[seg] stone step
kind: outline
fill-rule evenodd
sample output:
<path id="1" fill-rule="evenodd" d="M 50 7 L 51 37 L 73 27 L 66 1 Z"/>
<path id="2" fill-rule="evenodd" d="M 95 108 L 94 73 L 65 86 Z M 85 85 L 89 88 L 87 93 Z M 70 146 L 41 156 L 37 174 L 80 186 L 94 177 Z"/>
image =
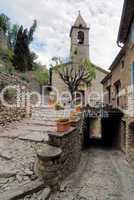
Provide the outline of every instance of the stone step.
<path id="1" fill-rule="evenodd" d="M 45 125 L 50 126 L 55 126 L 56 125 L 56 121 L 54 120 L 49 121 L 51 120 L 31 120 L 33 119 L 29 120 L 30 121 L 26 122 L 27 125 L 31 125 L 42 126 L 47 126 Z"/>
<path id="2" fill-rule="evenodd" d="M 26 131 L 25 133 L 21 134 L 18 138 L 22 140 L 26 140 L 36 142 L 47 142 L 48 140 L 48 135 L 46 131 L 46 133 L 40 132 L 40 133 L 36 131 L 32 132 L 34 131 Z"/>
<path id="3" fill-rule="evenodd" d="M 67 115 L 37 115 L 39 116 L 35 115 L 32 115 L 31 119 L 32 117 L 32 119 L 35 118 L 38 120 L 38 117 L 40 119 L 44 118 L 42 119 L 47 119 L 52 120 L 50 119 L 64 118 L 68 118 L 71 116 Z"/>
<path id="4" fill-rule="evenodd" d="M 46 132 L 51 130 L 54 131 L 56 130 L 56 126 L 47 126 L 49 125 L 43 126 L 29 125 L 25 125 L 23 126 L 18 126 L 17 129 L 18 129 L 25 132 L 25 130 L 27 130 L 33 132 L 39 132 L 46 133 Z"/>
<path id="5" fill-rule="evenodd" d="M 64 118 L 64 116 L 54 117 L 45 117 L 47 116 L 41 117 L 33 117 L 32 115 L 32 120 L 34 120 L 39 121 L 37 120 L 41 121 L 41 120 L 45 121 L 43 120 L 48 121 L 56 121 L 61 118 Z M 67 118 L 67 117 L 66 116 L 66 118 Z"/>
<path id="6" fill-rule="evenodd" d="M 40 116 L 44 116 L 53 117 L 66 116 L 66 115 L 69 116 L 69 114 L 67 113 L 33 113 L 32 116 L 38 116 L 36 117 Z"/>
<path id="7" fill-rule="evenodd" d="M 47 117 L 41 118 L 43 117 L 39 118 L 33 117 L 32 116 L 31 121 L 35 121 L 41 123 L 39 122 L 43 123 L 42 122 L 44 123 L 45 121 L 45 123 L 49 122 L 52 123 L 50 122 L 54 123 L 55 122 L 56 124 L 57 119 L 60 119 L 58 118 L 52 118 L 48 119 Z"/>

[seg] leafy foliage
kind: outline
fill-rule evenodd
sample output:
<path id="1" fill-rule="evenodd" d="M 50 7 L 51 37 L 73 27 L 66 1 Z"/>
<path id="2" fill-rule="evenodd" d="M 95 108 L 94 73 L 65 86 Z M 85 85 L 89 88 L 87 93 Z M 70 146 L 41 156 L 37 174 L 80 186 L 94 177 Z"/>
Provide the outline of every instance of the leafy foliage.
<path id="1" fill-rule="evenodd" d="M 2 63 L 3 64 L 7 66 L 10 66 L 8 65 L 12 66 L 13 52 L 11 49 L 4 49 L 6 50 L 0 49 L 0 59 Z"/>
<path id="2" fill-rule="evenodd" d="M 47 69 L 38 68 L 38 70 L 37 68 L 34 72 L 34 75 L 35 79 L 39 84 L 41 86 L 48 84 L 49 78 L 49 73 Z"/>
<path id="3" fill-rule="evenodd" d="M 18 31 L 19 29 L 19 25 L 18 24 L 14 24 L 9 28 L 8 35 L 8 43 L 10 48 L 13 49 L 14 49 L 16 43 Z"/>
<path id="4" fill-rule="evenodd" d="M 0 80 L 0 91 L 9 84 L 8 83 L 6 80 Z"/>
<path id="5" fill-rule="evenodd" d="M 33 24 L 30 28 L 29 32 L 28 33 L 28 37 L 29 45 L 33 40 L 33 35 L 37 27 L 37 22 L 38 21 L 34 20 Z"/>
<path id="6" fill-rule="evenodd" d="M 26 29 L 23 30 L 23 26 L 21 26 L 18 32 L 17 37 L 16 44 L 14 50 L 14 52 L 13 63 L 16 68 L 17 69 L 21 71 L 32 70 L 33 64 L 33 62 L 29 47 L 29 39 L 28 30 Z"/>
<path id="7" fill-rule="evenodd" d="M 0 28 L 5 32 L 3 33 L 7 33 L 7 32 L 9 28 L 9 19 L 6 15 L 2 13 L 1 15 L 0 13 Z"/>
<path id="8" fill-rule="evenodd" d="M 20 71 L 23 72 L 27 71 L 28 70 L 32 70 L 33 66 L 35 65 L 34 60 L 38 58 L 37 57 L 36 54 L 30 51 L 30 45 L 34 38 L 33 37 L 35 31 L 37 26 L 37 22 L 38 21 L 34 20 L 32 25 L 29 29 L 23 29 L 23 26 L 20 26 L 16 24 L 12 24 L 11 25 L 10 20 L 5 14 L 1 14 L 0 17 L 0 27 L 4 32 L 7 37 L 8 43 L 8 50 L 2 50 L 0 48 L 0 59 L 6 63 L 12 62 L 15 67 L 15 69 Z"/>

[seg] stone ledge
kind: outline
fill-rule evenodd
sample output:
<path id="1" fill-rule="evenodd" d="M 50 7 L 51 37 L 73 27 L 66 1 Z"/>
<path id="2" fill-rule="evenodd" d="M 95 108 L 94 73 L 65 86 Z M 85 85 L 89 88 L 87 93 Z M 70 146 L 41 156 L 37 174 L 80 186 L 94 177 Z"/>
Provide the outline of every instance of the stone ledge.
<path id="1" fill-rule="evenodd" d="M 68 131 L 64 132 L 48 132 L 48 137 L 50 134 L 50 136 L 63 137 L 68 135 L 75 131 L 77 128 L 75 127 L 71 127 Z"/>
<path id="2" fill-rule="evenodd" d="M 61 148 L 56 147 L 46 144 L 43 146 L 43 148 L 37 150 L 37 157 L 38 155 L 39 159 L 44 160 L 52 160 L 60 157 L 60 156 L 62 152 Z"/>

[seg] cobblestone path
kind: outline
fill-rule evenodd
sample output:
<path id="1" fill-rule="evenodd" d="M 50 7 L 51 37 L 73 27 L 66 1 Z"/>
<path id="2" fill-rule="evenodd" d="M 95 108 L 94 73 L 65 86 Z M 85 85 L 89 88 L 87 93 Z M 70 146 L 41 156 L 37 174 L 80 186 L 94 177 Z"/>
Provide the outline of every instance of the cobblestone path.
<path id="1" fill-rule="evenodd" d="M 131 168 L 120 151 L 107 150 L 99 149 L 90 149 L 82 153 L 82 159 L 77 171 L 73 174 L 62 184 L 61 191 L 57 193 L 50 197 L 50 200 L 134 200 L 134 169 Z"/>

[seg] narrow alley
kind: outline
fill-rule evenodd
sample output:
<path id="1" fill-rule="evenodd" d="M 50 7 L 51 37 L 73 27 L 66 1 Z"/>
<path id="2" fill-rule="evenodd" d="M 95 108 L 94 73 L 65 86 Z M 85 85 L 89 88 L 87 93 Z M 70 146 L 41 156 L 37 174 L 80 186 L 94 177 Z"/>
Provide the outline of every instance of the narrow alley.
<path id="1" fill-rule="evenodd" d="M 119 151 L 113 150 L 109 150 L 98 148 L 91 148 L 82 153 L 82 157 L 81 162 L 76 172 L 74 173 L 62 184 L 61 191 L 57 193 L 50 197 L 50 200 L 107 200 L 134 200 L 134 171 L 125 159 L 124 155 Z"/>

